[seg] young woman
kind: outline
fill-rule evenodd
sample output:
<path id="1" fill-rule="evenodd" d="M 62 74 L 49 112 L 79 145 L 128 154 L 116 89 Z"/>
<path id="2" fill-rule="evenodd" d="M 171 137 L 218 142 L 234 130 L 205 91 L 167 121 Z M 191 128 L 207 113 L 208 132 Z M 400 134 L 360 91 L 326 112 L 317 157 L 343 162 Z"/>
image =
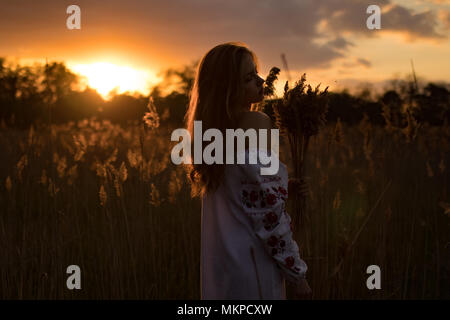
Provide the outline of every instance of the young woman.
<path id="1" fill-rule="evenodd" d="M 278 173 L 274 175 L 260 175 L 261 163 L 249 164 L 249 157 L 252 152 L 270 152 L 261 148 L 252 150 L 247 147 L 245 151 L 245 164 L 194 164 L 187 166 L 192 188 L 192 197 L 199 196 L 202 201 L 201 242 L 201 299 L 285 299 L 285 279 L 294 284 L 298 295 L 307 296 L 311 291 L 305 278 L 307 267 L 304 261 L 300 258 L 298 246 L 292 237 L 291 220 L 285 209 L 288 179 L 286 166 L 280 161 Z M 244 44 L 236 42 L 220 44 L 207 52 L 198 65 L 194 84 L 191 92 L 189 108 L 185 119 L 187 128 L 193 137 L 194 121 L 201 120 L 203 132 L 210 128 L 217 128 L 225 135 L 225 129 L 272 129 L 270 117 L 261 112 L 251 111 L 252 104 L 263 100 L 263 79 L 258 76 L 258 64 L 256 55 Z M 265 145 L 270 146 L 270 140 Z"/>

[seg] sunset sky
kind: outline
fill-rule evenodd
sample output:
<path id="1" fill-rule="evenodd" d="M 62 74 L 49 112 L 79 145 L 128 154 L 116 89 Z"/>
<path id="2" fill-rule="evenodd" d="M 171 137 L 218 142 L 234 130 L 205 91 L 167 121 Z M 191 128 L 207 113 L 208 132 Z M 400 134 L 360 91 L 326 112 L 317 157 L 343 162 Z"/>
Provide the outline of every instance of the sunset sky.
<path id="1" fill-rule="evenodd" d="M 450 81 L 450 0 L 391 0 L 373 1 L 351 0 L 193 0 L 63 1 L 2 1 L 0 3 L 0 56 L 24 64 L 48 61 L 62 61 L 75 71 L 86 75 L 94 87 L 106 89 L 118 84 L 121 89 L 135 89 L 147 94 L 149 86 L 159 81 L 158 73 L 168 68 L 182 67 L 200 58 L 212 47 L 223 42 L 238 41 L 246 43 L 258 56 L 260 64 L 260 75 L 265 77 L 272 66 L 278 66 L 282 71 L 278 85 L 280 91 L 286 77 L 280 55 L 285 53 L 292 78 L 298 79 L 302 73 L 307 72 L 307 80 L 313 84 L 322 83 L 335 89 L 367 82 L 379 84 L 394 77 L 402 77 L 411 72 L 411 58 L 419 78 L 425 81 Z M 366 26 L 366 9 L 371 3 L 381 6 L 381 30 L 369 30 Z M 81 30 L 68 30 L 66 26 L 66 7 L 76 3 L 81 9 Z"/>

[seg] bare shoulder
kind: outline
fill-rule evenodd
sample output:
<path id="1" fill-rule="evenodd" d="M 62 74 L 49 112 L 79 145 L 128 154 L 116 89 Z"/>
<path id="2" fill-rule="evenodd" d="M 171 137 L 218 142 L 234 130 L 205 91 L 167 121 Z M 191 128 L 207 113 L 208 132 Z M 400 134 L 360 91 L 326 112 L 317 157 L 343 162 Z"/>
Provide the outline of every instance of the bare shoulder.
<path id="1" fill-rule="evenodd" d="M 272 122 L 269 116 L 266 114 L 262 112 L 256 111 L 245 111 L 247 112 L 243 112 L 240 116 L 239 123 L 239 127 L 246 129 L 252 128 L 257 129 L 271 129 L 272 127 Z"/>

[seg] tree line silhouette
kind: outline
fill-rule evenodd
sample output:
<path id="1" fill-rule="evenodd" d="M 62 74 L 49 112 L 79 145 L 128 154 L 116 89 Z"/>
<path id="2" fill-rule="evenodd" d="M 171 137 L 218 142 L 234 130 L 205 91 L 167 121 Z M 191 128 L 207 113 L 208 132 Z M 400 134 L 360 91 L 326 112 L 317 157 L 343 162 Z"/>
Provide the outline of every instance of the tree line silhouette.
<path id="1" fill-rule="evenodd" d="M 26 128 L 32 125 L 39 127 L 51 124 L 59 124 L 94 117 L 100 120 L 104 119 L 123 125 L 139 122 L 146 111 L 149 98 L 152 97 L 157 111 L 161 119 L 161 123 L 177 127 L 183 127 L 183 119 L 189 100 L 189 92 L 194 81 L 196 61 L 179 70 L 169 69 L 165 71 L 164 80 L 152 88 L 149 95 L 114 94 L 110 101 L 104 101 L 98 92 L 88 87 L 83 91 L 76 89 L 81 80 L 61 62 L 55 62 L 32 66 L 6 65 L 6 59 L 0 57 L 0 121 L 4 126 Z M 391 125 L 402 128 L 407 126 L 407 111 L 411 114 L 417 122 L 437 126 L 447 125 L 450 119 L 450 93 L 448 84 L 429 83 L 419 89 L 416 80 L 392 80 L 392 87 L 373 99 L 371 89 L 365 89 L 359 94 L 351 94 L 346 90 L 339 92 L 330 92 L 329 106 L 327 116 L 327 122 L 341 121 L 351 126 L 359 123 L 365 114 L 373 125 L 385 126 L 387 118 Z M 265 111 L 271 115 L 271 100 L 265 104 Z M 171 86 L 176 87 L 167 95 L 162 92 Z"/>

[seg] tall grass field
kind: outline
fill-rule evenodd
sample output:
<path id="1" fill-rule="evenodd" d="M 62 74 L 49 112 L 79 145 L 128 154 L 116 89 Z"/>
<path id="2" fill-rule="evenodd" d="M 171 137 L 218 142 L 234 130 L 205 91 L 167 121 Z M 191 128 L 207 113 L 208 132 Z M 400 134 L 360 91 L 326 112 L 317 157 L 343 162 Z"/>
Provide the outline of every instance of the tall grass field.
<path id="1" fill-rule="evenodd" d="M 124 127 L 93 118 L 78 122 L 20 131 L 2 125 L 0 129 L 0 149 L 2 153 L 0 168 L 0 299 L 200 299 L 200 246 L 201 204 L 199 199 L 191 199 L 185 171 L 171 162 L 170 153 L 175 143 L 170 141 L 171 128 L 163 126 L 153 130 L 145 130 L 137 122 Z M 306 208 L 308 217 L 305 227 L 293 229 L 302 257 L 309 266 L 308 280 L 313 292 L 313 299 L 423 299 L 450 298 L 450 130 L 448 126 L 439 127 L 425 126 L 420 128 L 415 139 L 410 139 L 401 130 L 388 130 L 362 122 L 357 126 L 329 124 L 316 136 L 311 139 L 306 167 L 310 192 Z M 81 272 L 81 290 L 69 290 L 66 285 L 69 265 L 79 265 Z M 371 265 L 379 265 L 381 273 L 381 289 L 369 290 L 365 282 L 370 276 L 366 268 Z M 291 166 L 288 149 L 284 141 L 280 149 L 281 160 Z"/>

